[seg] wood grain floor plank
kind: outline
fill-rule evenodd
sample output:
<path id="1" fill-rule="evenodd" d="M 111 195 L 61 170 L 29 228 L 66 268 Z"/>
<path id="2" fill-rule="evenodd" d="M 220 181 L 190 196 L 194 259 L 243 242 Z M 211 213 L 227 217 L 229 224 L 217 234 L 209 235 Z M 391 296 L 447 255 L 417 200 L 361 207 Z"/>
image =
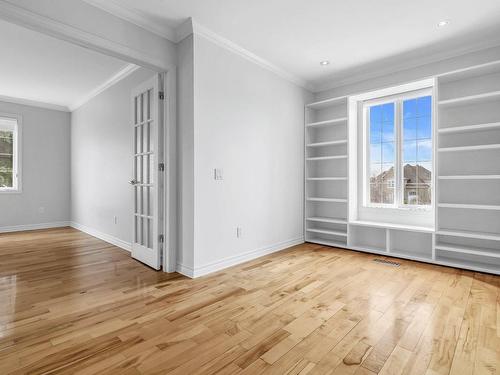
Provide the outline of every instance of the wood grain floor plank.
<path id="1" fill-rule="evenodd" d="M 175 274 L 156 272 L 130 258 L 129 253 L 71 228 L 0 234 L 0 374 L 123 374 L 127 375 L 148 374 L 236 374 L 240 375 L 277 374 L 433 375 L 442 374 L 458 375 L 499 373 L 500 351 L 500 277 L 403 260 L 398 268 L 372 262 L 377 256 L 313 244 L 304 244 L 194 280 Z"/>

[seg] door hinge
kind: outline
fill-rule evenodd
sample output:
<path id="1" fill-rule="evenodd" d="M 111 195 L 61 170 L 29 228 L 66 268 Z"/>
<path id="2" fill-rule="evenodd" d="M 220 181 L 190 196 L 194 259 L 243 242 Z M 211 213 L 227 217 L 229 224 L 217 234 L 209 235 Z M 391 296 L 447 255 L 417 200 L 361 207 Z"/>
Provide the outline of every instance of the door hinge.
<path id="1" fill-rule="evenodd" d="M 159 163 L 159 171 L 162 171 L 162 173 L 165 169 L 165 164 L 163 163 Z"/>
<path id="2" fill-rule="evenodd" d="M 159 236 L 159 241 L 160 243 L 164 243 L 164 236 L 165 235 L 161 234 Z"/>
<path id="3" fill-rule="evenodd" d="M 160 100 L 164 100 L 164 92 L 163 91 L 159 91 L 159 98 Z"/>

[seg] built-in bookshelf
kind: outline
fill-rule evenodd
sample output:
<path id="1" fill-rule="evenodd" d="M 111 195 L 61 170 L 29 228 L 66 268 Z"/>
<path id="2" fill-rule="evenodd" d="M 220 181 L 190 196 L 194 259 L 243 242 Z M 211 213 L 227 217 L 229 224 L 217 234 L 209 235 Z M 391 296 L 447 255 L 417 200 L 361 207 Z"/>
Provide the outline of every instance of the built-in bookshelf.
<path id="1" fill-rule="evenodd" d="M 441 74 L 436 77 L 434 132 L 435 154 L 435 228 L 355 220 L 348 210 L 355 205 L 348 183 L 354 183 L 349 174 L 353 174 L 357 167 L 348 164 L 354 158 L 350 148 L 353 143 L 353 133 L 349 129 L 350 118 L 355 116 L 349 108 L 349 98 L 344 96 L 315 102 L 305 106 L 305 238 L 307 242 L 438 264 L 491 273 L 500 274 L 500 61 Z"/>
<path id="2" fill-rule="evenodd" d="M 348 140 L 348 128 L 347 97 L 339 97 L 308 104 L 305 109 L 305 192 L 305 235 L 306 241 L 328 245 L 345 247 L 347 243 L 347 220 L 348 158 L 347 154 Z"/>
<path id="3" fill-rule="evenodd" d="M 435 260 L 459 267 L 495 273 L 500 273 L 500 78 L 500 61 L 444 74 L 438 78 L 438 90 L 439 94 L 438 107 L 439 112 L 438 133 L 438 161 L 437 228 L 435 244 Z"/>

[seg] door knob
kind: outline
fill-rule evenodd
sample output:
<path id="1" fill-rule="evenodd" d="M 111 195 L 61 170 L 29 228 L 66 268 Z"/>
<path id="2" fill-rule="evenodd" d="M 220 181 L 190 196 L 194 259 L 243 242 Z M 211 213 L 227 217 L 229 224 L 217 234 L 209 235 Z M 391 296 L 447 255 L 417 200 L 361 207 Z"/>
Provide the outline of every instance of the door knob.
<path id="1" fill-rule="evenodd" d="M 133 179 L 128 182 L 132 185 L 137 185 L 139 182 L 137 180 Z"/>

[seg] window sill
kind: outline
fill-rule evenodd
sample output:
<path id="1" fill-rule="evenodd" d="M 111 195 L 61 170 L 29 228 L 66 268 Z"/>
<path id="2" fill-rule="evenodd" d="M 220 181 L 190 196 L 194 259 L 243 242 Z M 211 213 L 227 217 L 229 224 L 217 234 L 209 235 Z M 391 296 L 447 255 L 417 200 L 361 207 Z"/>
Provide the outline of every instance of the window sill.
<path id="1" fill-rule="evenodd" d="M 3 194 L 21 194 L 22 192 L 22 190 L 18 189 L 0 189 L 0 195 Z"/>
<path id="2" fill-rule="evenodd" d="M 399 224 L 380 222 L 366 221 L 356 220 L 354 221 L 349 221 L 349 224 L 361 226 L 377 227 L 380 228 L 395 229 L 415 231 L 432 233 L 435 232 L 435 229 L 430 227 L 426 227 L 410 225 Z"/>
<path id="3" fill-rule="evenodd" d="M 424 213 L 433 212 L 434 209 L 433 206 L 417 207 L 419 206 L 403 206 L 383 205 L 379 205 L 373 204 L 371 205 L 366 205 L 362 206 L 363 208 L 370 209 L 388 209 L 395 210 L 403 212 L 409 212 L 407 211 L 416 212 L 422 212 Z"/>

